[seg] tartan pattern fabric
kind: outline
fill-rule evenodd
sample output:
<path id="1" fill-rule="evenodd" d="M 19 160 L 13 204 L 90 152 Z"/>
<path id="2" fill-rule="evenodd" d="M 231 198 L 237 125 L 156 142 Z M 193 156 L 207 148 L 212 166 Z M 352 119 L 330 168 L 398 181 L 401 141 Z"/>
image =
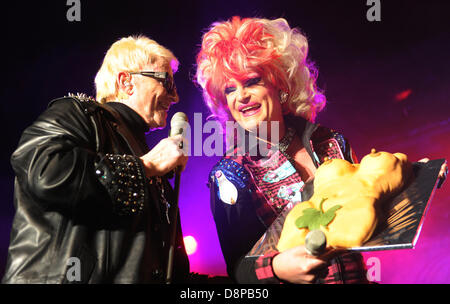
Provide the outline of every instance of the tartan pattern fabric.
<path id="1" fill-rule="evenodd" d="M 245 164 L 244 166 L 248 171 L 257 190 L 262 199 L 257 200 L 255 205 L 257 213 L 261 220 L 262 220 L 268 228 L 279 214 L 290 201 L 291 200 L 284 199 L 278 196 L 278 191 L 282 185 L 291 185 L 297 183 L 302 183 L 301 177 L 283 153 L 277 151 L 269 160 L 261 161 L 254 164 Z M 292 167 L 293 173 L 285 178 L 275 182 L 269 182 L 264 180 L 264 178 L 270 171 L 274 171 L 283 165 Z"/>
<path id="2" fill-rule="evenodd" d="M 275 251 L 271 251 L 269 252 L 268 252 L 264 255 L 257 258 L 255 262 L 255 270 L 256 276 L 260 283 L 267 284 L 281 284 L 282 282 L 274 275 L 272 266 L 272 262 L 273 258 L 280 252 Z"/>
<path id="3" fill-rule="evenodd" d="M 331 264 L 328 269 L 328 275 L 323 279 L 319 279 L 317 283 L 328 284 L 366 284 L 370 282 L 367 279 L 366 273 L 367 271 L 363 259 L 362 255 L 353 253 L 349 253 L 340 256 L 331 260 Z"/>
<path id="4" fill-rule="evenodd" d="M 344 157 L 342 151 L 338 142 L 335 138 L 331 138 L 320 143 L 316 146 L 316 150 L 315 151 L 317 154 L 321 163 L 324 162 L 325 158 L 332 159 L 344 159 Z"/>
<path id="5" fill-rule="evenodd" d="M 323 162 L 325 157 L 327 157 L 330 159 L 334 159 L 338 158 L 345 159 L 345 155 L 351 155 L 348 150 L 351 149 L 343 135 L 339 133 L 334 130 L 319 126 L 316 131 L 312 135 L 310 141 L 311 145 L 313 149 L 317 154 L 319 158 L 321 163 Z"/>

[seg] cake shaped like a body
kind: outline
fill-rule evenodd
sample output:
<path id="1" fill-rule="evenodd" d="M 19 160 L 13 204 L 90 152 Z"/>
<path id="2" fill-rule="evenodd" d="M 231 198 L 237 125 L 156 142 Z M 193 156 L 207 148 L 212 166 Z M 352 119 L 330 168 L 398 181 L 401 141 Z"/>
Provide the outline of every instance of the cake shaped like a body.
<path id="1" fill-rule="evenodd" d="M 277 247 L 281 251 L 304 244 L 307 233 L 312 229 L 320 229 L 326 234 L 328 246 L 348 248 L 360 246 L 371 237 L 380 219 L 379 206 L 385 201 L 402 190 L 412 174 L 412 167 L 405 154 L 399 153 L 377 152 L 373 149 L 372 152 L 364 157 L 359 164 L 352 164 L 346 160 L 338 159 L 327 160 L 316 171 L 314 183 L 314 193 L 310 200 L 296 205 L 287 215 Z M 314 217 L 323 217 L 318 221 L 310 220 Z M 308 221 L 313 223 L 308 226 Z"/>

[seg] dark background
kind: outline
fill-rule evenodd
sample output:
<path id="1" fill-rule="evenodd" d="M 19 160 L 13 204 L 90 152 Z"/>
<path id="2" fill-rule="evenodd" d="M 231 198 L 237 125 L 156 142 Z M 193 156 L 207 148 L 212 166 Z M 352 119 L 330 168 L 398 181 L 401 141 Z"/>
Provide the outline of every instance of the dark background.
<path id="1" fill-rule="evenodd" d="M 246 17 L 286 18 L 291 26 L 301 28 L 308 38 L 310 45 L 310 57 L 319 69 L 318 85 L 325 91 L 328 101 L 327 106 L 317 119 L 319 123 L 339 130 L 349 138 L 359 158 L 370 152 L 371 147 L 390 152 L 404 152 L 415 162 L 422 157 L 449 158 L 450 112 L 449 100 L 450 66 L 450 5 L 448 1 L 411 1 L 381 0 L 381 22 L 368 22 L 366 0 L 326 1 L 267 1 L 121 1 L 81 1 L 81 22 L 69 22 L 65 16 L 69 8 L 64 1 L 33 1 L 2 4 L 2 59 L 0 105 L 2 140 L 0 170 L 0 275 L 2 275 L 6 258 L 11 222 L 14 214 L 13 199 L 13 173 L 9 161 L 23 130 L 43 111 L 50 100 L 76 91 L 95 96 L 94 77 L 109 46 L 119 38 L 133 34 L 144 34 L 172 50 L 181 63 L 176 79 L 181 102 L 170 110 L 169 117 L 177 111 L 185 111 L 191 119 L 194 113 L 202 113 L 204 120 L 209 113 L 203 103 L 200 91 L 191 81 L 195 72 L 195 58 L 201 39 L 201 35 L 213 22 L 227 19 L 234 15 Z M 381 262 L 381 283 L 450 283 L 450 260 L 447 250 L 450 242 L 449 227 L 449 182 L 436 192 L 425 222 L 421 237 L 415 249 L 365 254 L 365 258 L 378 257 Z M 180 206 L 184 234 L 194 236 L 198 243 L 197 252 L 190 256 L 192 271 L 213 274 L 225 274 L 225 269 L 209 207 L 208 190 L 205 185 L 209 170 L 219 157 L 196 156 L 191 158 L 182 180 Z M 167 134 L 167 129 L 148 134 L 148 144 L 152 145 Z M 399 100 L 396 95 L 406 91 L 411 92 L 405 99 Z"/>

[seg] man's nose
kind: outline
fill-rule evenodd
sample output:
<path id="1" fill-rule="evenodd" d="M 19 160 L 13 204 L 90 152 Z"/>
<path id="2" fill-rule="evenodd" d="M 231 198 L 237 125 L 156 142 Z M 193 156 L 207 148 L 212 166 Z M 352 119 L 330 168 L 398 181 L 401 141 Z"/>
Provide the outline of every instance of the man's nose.
<path id="1" fill-rule="evenodd" d="M 179 96 L 176 89 L 174 89 L 174 91 L 169 95 L 171 100 L 171 103 L 178 103 L 179 101 Z"/>
<path id="2" fill-rule="evenodd" d="M 237 101 L 241 103 L 248 103 L 250 99 L 250 96 L 247 89 L 243 87 L 239 87 L 241 88 L 237 88 Z"/>

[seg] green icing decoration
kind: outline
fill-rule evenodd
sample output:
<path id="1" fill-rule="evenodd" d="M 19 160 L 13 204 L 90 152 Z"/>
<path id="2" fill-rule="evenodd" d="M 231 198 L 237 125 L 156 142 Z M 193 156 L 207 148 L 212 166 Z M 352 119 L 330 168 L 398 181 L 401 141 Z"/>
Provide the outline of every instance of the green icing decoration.
<path id="1" fill-rule="evenodd" d="M 323 212 L 322 206 L 324 201 L 328 198 L 323 198 L 321 202 L 318 210 L 314 208 L 309 208 L 304 210 L 302 215 L 296 220 L 295 224 L 299 229 L 303 228 L 307 228 L 310 230 L 314 230 L 318 229 L 322 226 L 326 227 L 332 221 L 336 215 L 336 211 L 342 207 L 341 205 L 336 205 L 332 207 L 325 212 Z"/>

